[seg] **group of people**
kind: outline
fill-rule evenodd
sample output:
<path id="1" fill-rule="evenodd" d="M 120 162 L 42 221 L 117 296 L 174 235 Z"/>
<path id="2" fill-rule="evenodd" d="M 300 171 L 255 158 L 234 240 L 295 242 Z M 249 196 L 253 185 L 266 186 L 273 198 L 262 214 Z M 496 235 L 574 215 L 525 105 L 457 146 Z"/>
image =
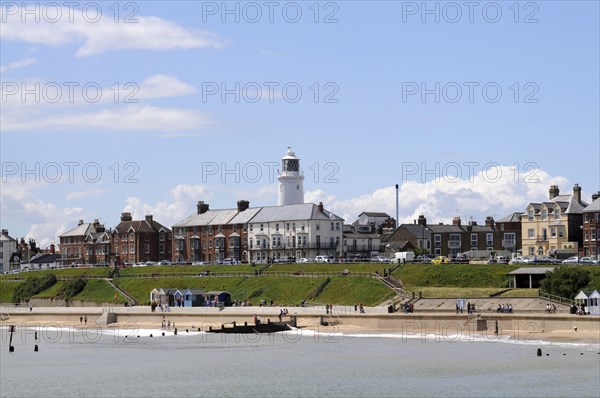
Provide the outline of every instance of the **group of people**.
<path id="1" fill-rule="evenodd" d="M 288 309 L 286 308 L 281 308 L 279 314 L 279 318 L 280 322 L 282 321 L 283 317 L 288 316 Z"/>
<path id="2" fill-rule="evenodd" d="M 355 314 L 357 311 L 361 313 L 365 313 L 364 307 L 362 303 L 358 304 L 355 304 L 354 309 Z"/>
<path id="3" fill-rule="evenodd" d="M 513 311 L 512 305 L 509 303 L 507 304 L 499 304 L 497 308 L 497 313 L 512 313 Z"/>
<path id="4" fill-rule="evenodd" d="M 415 312 L 414 311 L 414 304 L 410 302 L 407 302 L 403 304 L 404 309 L 404 313 L 406 314 Z"/>
<path id="5" fill-rule="evenodd" d="M 165 320 L 163 316 L 162 324 L 161 325 L 161 329 L 164 330 L 170 330 L 171 326 L 175 329 L 175 324 L 173 321 L 172 325 L 170 320 Z"/>
<path id="6" fill-rule="evenodd" d="M 87 323 L 87 315 L 85 316 L 80 316 L 80 324 L 82 324 L 86 325 Z"/>
<path id="7" fill-rule="evenodd" d="M 551 303 L 553 304 L 547 303 L 549 304 L 546 304 L 545 312 L 548 313 L 556 313 L 556 309 L 557 311 L 555 304 Z"/>
<path id="8" fill-rule="evenodd" d="M 156 308 L 160 308 L 158 309 L 162 312 L 170 312 L 170 309 L 168 304 L 164 304 L 166 305 L 163 308 L 163 304 L 156 301 L 156 300 L 151 303 L 151 312 L 156 312 Z"/>
<path id="9" fill-rule="evenodd" d="M 333 305 L 331 304 L 327 304 L 325 305 L 326 309 L 326 314 L 333 314 Z"/>
<path id="10" fill-rule="evenodd" d="M 571 313 L 573 313 L 577 315 L 586 315 L 585 305 L 584 304 L 580 304 L 576 305 L 577 304 L 572 304 L 571 309 Z"/>

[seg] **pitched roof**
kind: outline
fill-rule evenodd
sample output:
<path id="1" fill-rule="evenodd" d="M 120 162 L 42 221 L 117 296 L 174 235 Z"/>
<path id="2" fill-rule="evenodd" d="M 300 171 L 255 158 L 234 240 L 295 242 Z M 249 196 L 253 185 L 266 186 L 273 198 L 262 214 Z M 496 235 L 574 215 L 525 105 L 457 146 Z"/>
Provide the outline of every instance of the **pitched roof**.
<path id="1" fill-rule="evenodd" d="M 598 198 L 595 200 L 590 204 L 586 207 L 585 207 L 583 211 L 584 213 L 595 212 L 600 212 L 600 198 Z"/>
<path id="2" fill-rule="evenodd" d="M 368 217 L 383 217 L 390 218 L 390 217 L 387 213 L 383 212 L 361 212 L 363 213 L 359 214 L 359 217 L 364 214 L 365 215 Z"/>
<path id="3" fill-rule="evenodd" d="M 514 212 L 496 221 L 496 223 L 516 222 L 518 222 L 521 220 L 521 216 L 525 213 L 519 212 Z"/>
<path id="4" fill-rule="evenodd" d="M 522 267 L 508 273 L 508 275 L 515 275 L 528 274 L 537 275 L 541 274 L 542 275 L 546 273 L 546 272 L 550 272 L 554 271 L 555 267 Z"/>
<path id="5" fill-rule="evenodd" d="M 321 220 L 344 221 L 342 218 L 324 209 L 321 214 L 317 205 L 312 203 L 307 203 L 303 204 L 264 207 L 249 221 L 253 223 L 280 221 L 307 220 Z"/>
<path id="6" fill-rule="evenodd" d="M 60 237 L 85 236 L 90 233 L 94 233 L 96 232 L 94 228 L 92 223 L 84 223 L 60 235 Z"/>

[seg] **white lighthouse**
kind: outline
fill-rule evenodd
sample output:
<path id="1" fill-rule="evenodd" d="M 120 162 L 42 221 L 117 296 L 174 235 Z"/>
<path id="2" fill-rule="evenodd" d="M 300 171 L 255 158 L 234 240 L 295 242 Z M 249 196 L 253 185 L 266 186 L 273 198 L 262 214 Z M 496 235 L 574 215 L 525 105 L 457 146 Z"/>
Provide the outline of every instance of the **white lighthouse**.
<path id="1" fill-rule="evenodd" d="M 304 196 L 303 183 L 304 177 L 300 167 L 300 160 L 289 146 L 286 155 L 282 158 L 282 162 L 278 177 L 279 183 L 279 188 L 278 205 L 281 206 L 295 204 L 304 204 Z"/>

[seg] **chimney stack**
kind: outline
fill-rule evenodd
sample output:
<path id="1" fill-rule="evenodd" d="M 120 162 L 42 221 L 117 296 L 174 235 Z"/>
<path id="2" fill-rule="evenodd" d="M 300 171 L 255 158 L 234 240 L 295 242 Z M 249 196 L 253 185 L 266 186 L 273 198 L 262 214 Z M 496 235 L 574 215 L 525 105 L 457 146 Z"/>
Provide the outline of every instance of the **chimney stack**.
<path id="1" fill-rule="evenodd" d="M 84 221 L 80 219 L 78 222 L 78 226 L 82 225 Z"/>
<path id="2" fill-rule="evenodd" d="M 459 216 L 455 216 L 457 217 L 454 217 L 452 221 L 452 225 L 457 226 L 461 226 L 461 218 Z"/>
<path id="3" fill-rule="evenodd" d="M 50 254 L 55 254 L 55 246 L 53 242 L 51 245 L 50 243 Z"/>
<path id="4" fill-rule="evenodd" d="M 573 196 L 577 203 L 581 204 L 581 187 L 577 184 L 575 184 L 573 188 Z"/>
<path id="5" fill-rule="evenodd" d="M 209 209 L 209 204 L 205 204 L 204 201 L 198 201 L 197 206 L 197 214 L 202 214 L 206 213 Z"/>
<path id="6" fill-rule="evenodd" d="M 427 224 L 425 216 L 422 214 L 420 214 L 418 218 L 418 225 L 424 226 L 424 228 Z"/>
<path id="7" fill-rule="evenodd" d="M 324 208 L 323 207 L 323 203 L 321 202 L 319 202 L 318 208 L 319 212 L 323 213 Z"/>
<path id="8" fill-rule="evenodd" d="M 6 229 L 2 229 L 1 232 L 2 235 L 6 235 L 7 237 L 8 233 L 8 230 Z"/>
<path id="9" fill-rule="evenodd" d="M 146 221 L 151 228 L 153 225 L 153 216 L 151 215 L 146 215 L 145 218 Z"/>
<path id="10" fill-rule="evenodd" d="M 242 212 L 249 208 L 249 201 L 245 200 L 240 200 L 237 202 L 237 206 L 238 212 Z"/>
<path id="11" fill-rule="evenodd" d="M 600 197 L 600 191 L 599 191 L 596 193 L 592 194 L 592 201 L 594 201 Z"/>
<path id="12" fill-rule="evenodd" d="M 495 222 L 493 217 L 491 216 L 487 216 L 485 220 L 485 226 L 488 227 L 494 228 L 495 226 Z"/>
<path id="13" fill-rule="evenodd" d="M 549 190 L 549 199 L 551 200 L 558 196 L 559 194 L 559 189 L 557 185 L 552 185 Z"/>
<path id="14" fill-rule="evenodd" d="M 123 212 L 121 216 L 121 222 L 133 221 L 132 220 L 132 218 L 131 213 L 127 212 Z"/>

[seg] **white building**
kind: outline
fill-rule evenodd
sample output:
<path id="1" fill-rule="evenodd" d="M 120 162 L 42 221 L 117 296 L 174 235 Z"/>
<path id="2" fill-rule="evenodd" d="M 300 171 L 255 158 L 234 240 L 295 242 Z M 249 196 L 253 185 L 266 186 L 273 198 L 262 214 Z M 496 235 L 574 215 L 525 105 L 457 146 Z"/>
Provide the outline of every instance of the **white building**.
<path id="1" fill-rule="evenodd" d="M 10 265 L 10 259 L 12 254 L 17 252 L 17 240 L 13 238 L 8 235 L 8 230 L 2 228 L 0 236 L 0 272 L 2 272 L 11 270 Z"/>
<path id="2" fill-rule="evenodd" d="M 343 219 L 336 215 L 324 209 L 322 202 L 317 205 L 310 203 L 280 206 L 264 207 L 253 217 L 249 221 L 247 230 L 249 255 L 249 262 L 263 261 L 269 258 L 278 259 L 284 257 L 291 257 L 312 259 L 318 255 L 324 255 L 338 257 L 342 255 Z"/>
<path id="3" fill-rule="evenodd" d="M 282 159 L 281 168 L 278 176 L 279 184 L 278 205 L 280 206 L 304 203 L 304 195 L 303 184 L 304 176 L 300 166 L 300 159 L 296 157 L 294 152 L 288 147 L 286 154 Z"/>

